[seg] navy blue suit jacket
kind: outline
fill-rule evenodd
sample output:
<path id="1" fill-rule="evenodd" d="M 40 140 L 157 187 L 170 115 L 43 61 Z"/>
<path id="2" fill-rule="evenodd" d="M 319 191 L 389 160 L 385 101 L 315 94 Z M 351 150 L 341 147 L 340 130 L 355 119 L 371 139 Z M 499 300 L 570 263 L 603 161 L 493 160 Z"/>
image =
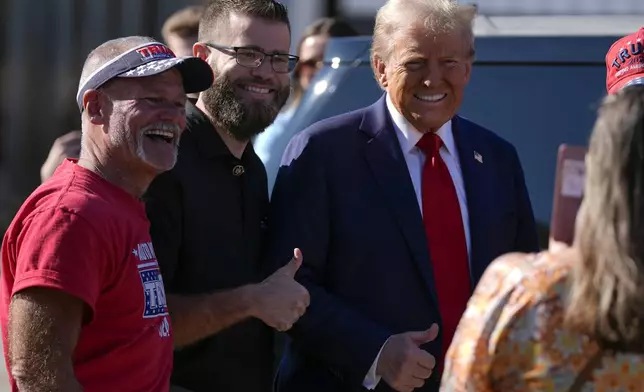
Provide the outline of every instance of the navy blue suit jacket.
<path id="1" fill-rule="evenodd" d="M 303 251 L 303 264 L 295 277 L 310 291 L 311 302 L 307 312 L 289 332 L 290 338 L 278 375 L 277 382 L 279 392 L 361 391 L 363 380 L 382 346 L 390 335 L 410 331 L 422 331 L 441 321 L 434 282 L 438 278 L 433 274 L 423 221 L 408 170 L 383 96 L 372 106 L 318 122 L 294 137 L 285 152 L 272 196 L 269 221 L 270 233 L 268 258 L 276 267 L 289 261 L 295 246 Z M 453 130 L 467 195 L 471 240 L 470 270 L 472 282 L 476 283 L 490 262 L 498 256 L 511 251 L 538 251 L 535 222 L 520 163 L 514 146 L 487 130 L 458 116 L 453 119 Z M 441 335 L 439 339 L 422 347 L 436 356 L 440 354 Z M 438 377 L 431 378 L 422 391 L 438 391 Z M 391 391 L 382 379 L 375 391 Z M 475 151 L 483 157 L 482 163 L 474 159 Z"/>

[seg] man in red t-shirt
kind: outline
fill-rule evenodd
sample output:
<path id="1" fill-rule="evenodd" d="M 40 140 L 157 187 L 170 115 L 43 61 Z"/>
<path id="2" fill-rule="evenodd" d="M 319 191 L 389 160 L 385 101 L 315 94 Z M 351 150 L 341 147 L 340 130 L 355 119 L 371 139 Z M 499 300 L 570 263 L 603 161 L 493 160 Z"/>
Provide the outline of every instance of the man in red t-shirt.
<path id="1" fill-rule="evenodd" d="M 177 58 L 166 46 L 146 37 L 126 37 L 107 42 L 90 53 L 83 68 L 77 99 L 82 116 L 82 150 L 79 160 L 66 160 L 50 179 L 32 193 L 16 215 L 3 240 L 0 285 L 0 319 L 6 359 L 13 391 L 86 391 L 153 392 L 168 391 L 172 364 L 172 334 L 162 279 L 148 232 L 149 224 L 140 198 L 156 175 L 173 167 L 176 161 L 179 137 L 185 126 L 185 94 L 204 90 L 212 84 L 213 74 L 208 64 L 196 57 Z"/>

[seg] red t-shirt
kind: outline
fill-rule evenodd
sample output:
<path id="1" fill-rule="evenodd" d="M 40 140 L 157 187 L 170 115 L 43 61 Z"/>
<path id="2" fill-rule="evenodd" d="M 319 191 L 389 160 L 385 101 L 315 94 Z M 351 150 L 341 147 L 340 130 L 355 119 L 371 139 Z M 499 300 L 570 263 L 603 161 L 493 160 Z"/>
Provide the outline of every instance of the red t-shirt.
<path id="1" fill-rule="evenodd" d="M 172 365 L 173 347 L 170 323 L 163 284 L 149 234 L 149 225 L 143 204 L 125 191 L 69 159 L 61 165 L 51 179 L 37 188 L 21 207 L 6 233 L 2 245 L 2 259 L 0 281 L 0 317 L 5 358 L 7 358 L 7 333 L 9 304 L 12 295 L 21 290 L 36 286 L 62 290 L 83 300 L 92 311 L 90 318 L 82 327 L 73 358 L 75 375 L 86 392 L 168 392 Z M 11 380 L 13 391 L 17 391 L 15 382 Z"/>

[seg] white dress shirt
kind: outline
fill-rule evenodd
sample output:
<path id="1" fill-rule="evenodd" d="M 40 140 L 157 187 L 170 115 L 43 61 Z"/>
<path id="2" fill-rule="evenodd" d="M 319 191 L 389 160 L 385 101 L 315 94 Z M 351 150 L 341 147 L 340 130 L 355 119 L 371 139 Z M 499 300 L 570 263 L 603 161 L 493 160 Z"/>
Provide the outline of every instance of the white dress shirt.
<path id="1" fill-rule="evenodd" d="M 426 157 L 424 152 L 416 146 L 423 134 L 412 126 L 406 119 L 394 106 L 388 93 L 386 99 L 387 108 L 393 122 L 398 140 L 403 153 L 418 202 L 419 211 L 422 216 L 422 172 Z M 463 178 L 452 130 L 452 123 L 448 120 L 436 133 L 444 143 L 439 152 L 447 167 L 454 184 L 460 207 L 466 241 L 468 256 L 470 253 L 470 239 L 469 222 L 466 196 Z M 363 386 L 368 389 L 374 389 L 380 381 L 381 377 L 376 375 L 376 368 L 382 349 L 382 347 L 363 382 Z"/>

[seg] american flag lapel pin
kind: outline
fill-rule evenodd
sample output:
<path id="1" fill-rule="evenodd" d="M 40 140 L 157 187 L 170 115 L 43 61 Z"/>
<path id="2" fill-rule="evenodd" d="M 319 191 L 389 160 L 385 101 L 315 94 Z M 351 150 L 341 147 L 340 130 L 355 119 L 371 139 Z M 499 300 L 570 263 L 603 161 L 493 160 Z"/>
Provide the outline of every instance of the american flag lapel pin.
<path id="1" fill-rule="evenodd" d="M 480 163 L 483 163 L 483 158 L 481 154 L 476 151 L 474 151 L 474 159 Z"/>

